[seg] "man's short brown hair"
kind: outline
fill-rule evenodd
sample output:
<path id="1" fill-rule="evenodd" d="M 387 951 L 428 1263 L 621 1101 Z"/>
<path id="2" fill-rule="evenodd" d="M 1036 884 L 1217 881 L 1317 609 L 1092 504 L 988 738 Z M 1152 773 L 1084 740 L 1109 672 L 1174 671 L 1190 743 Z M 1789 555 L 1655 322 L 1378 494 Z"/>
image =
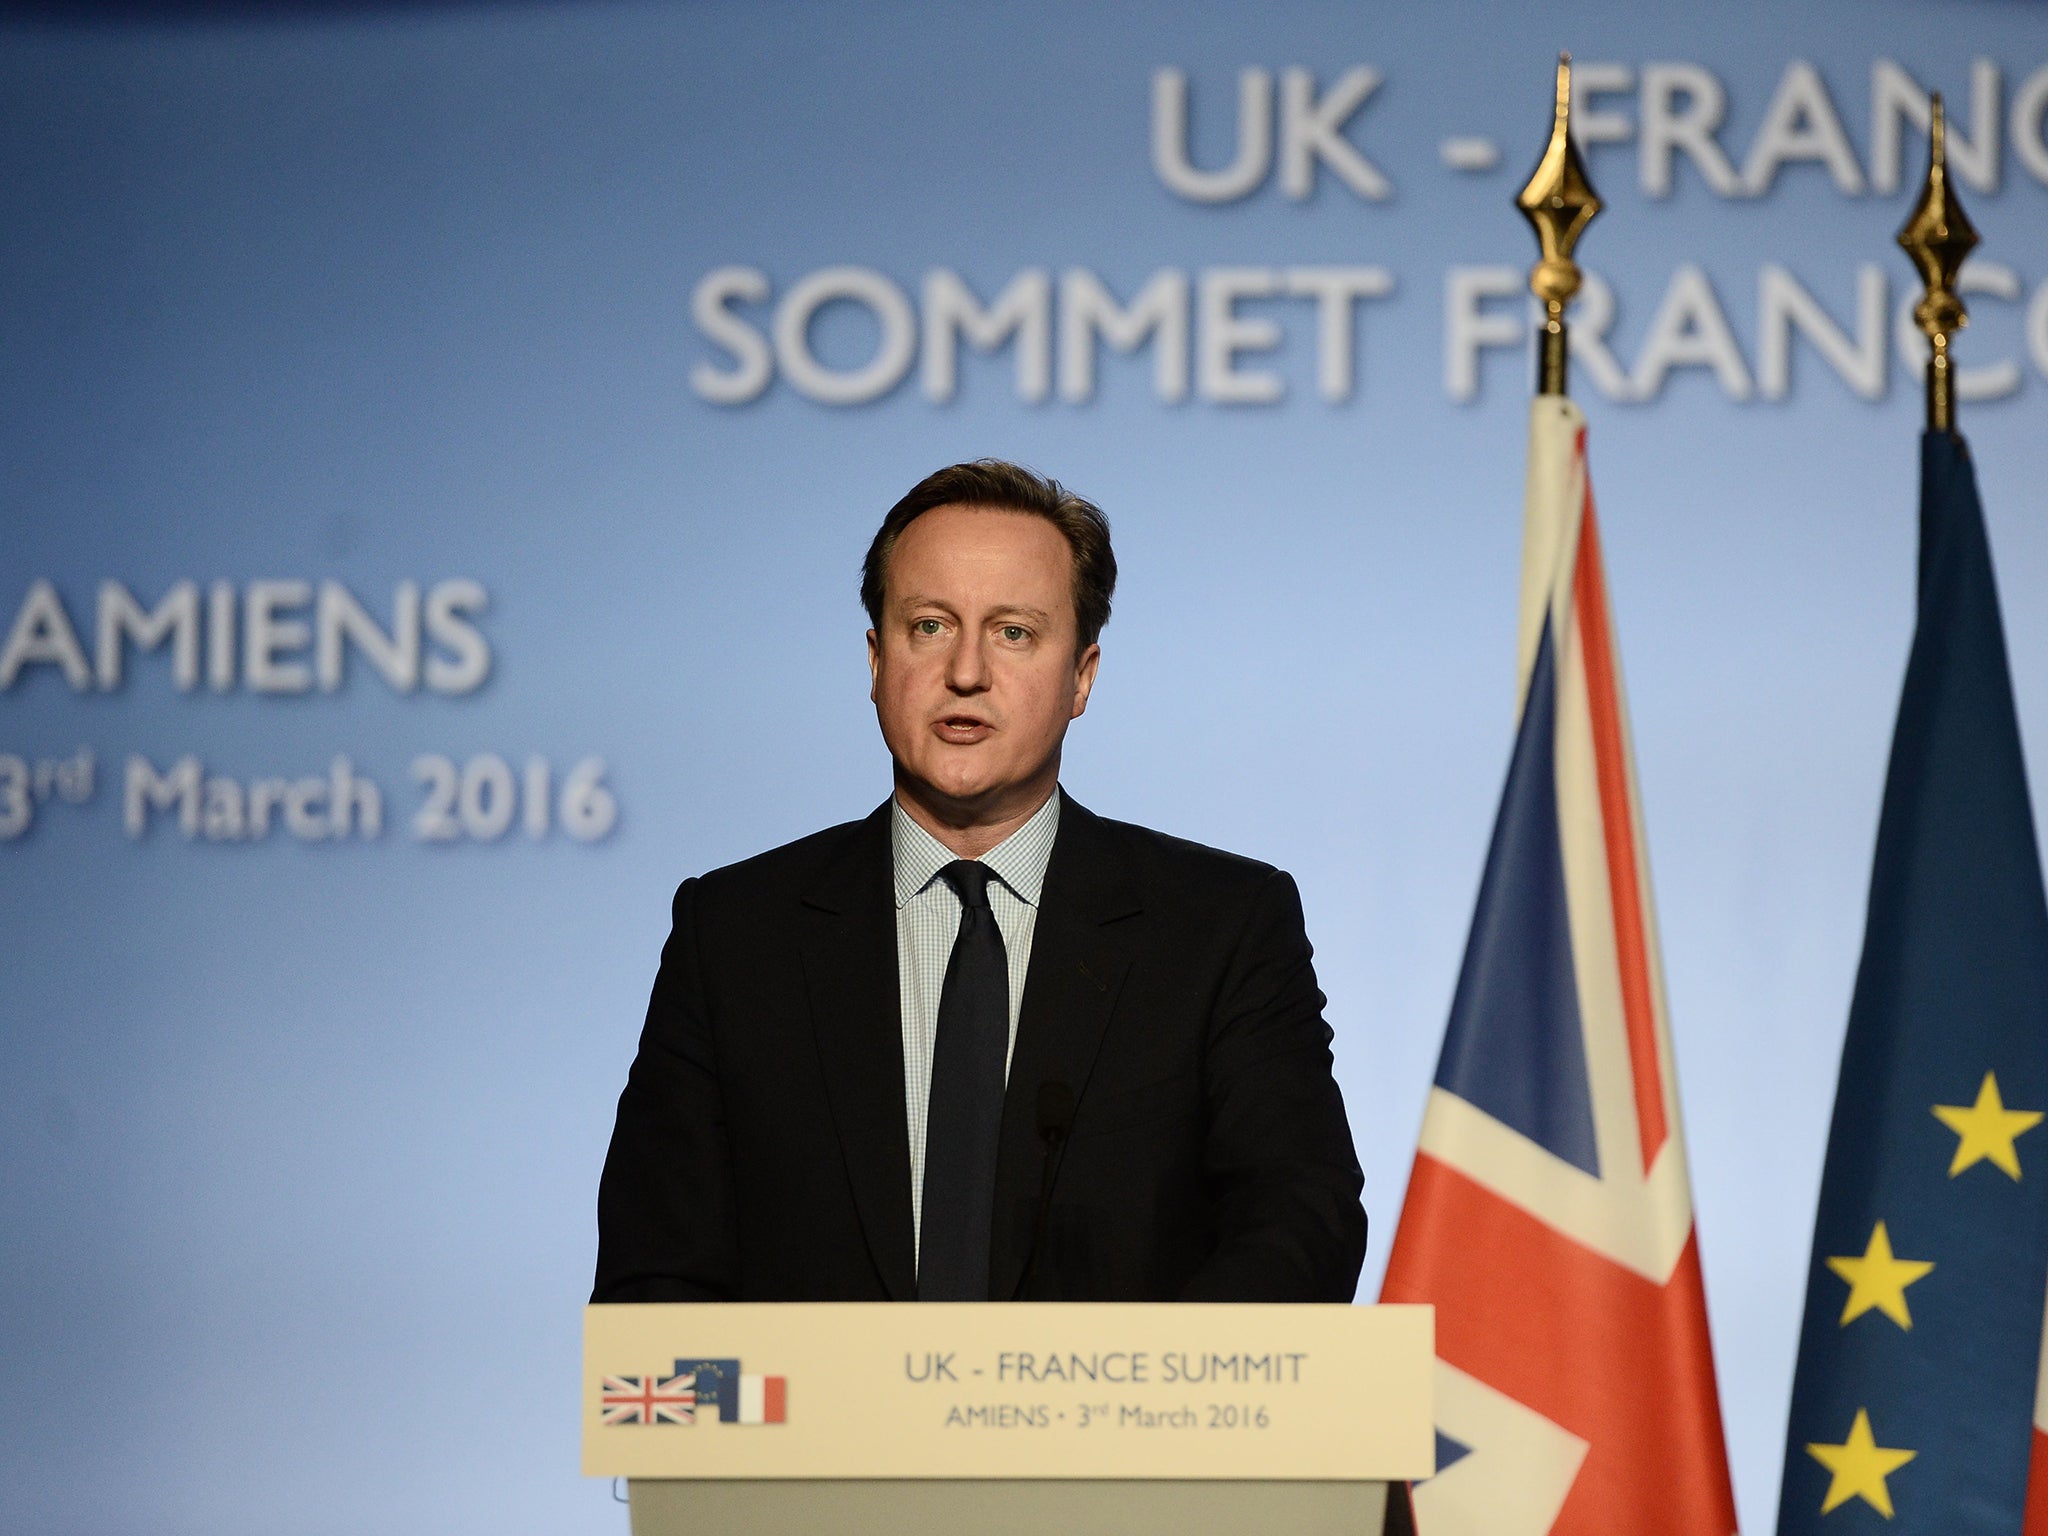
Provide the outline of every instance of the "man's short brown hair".
<path id="1" fill-rule="evenodd" d="M 863 561 L 861 599 L 874 628 L 882 628 L 886 567 L 895 543 L 907 526 L 923 513 L 942 506 L 961 505 L 1033 514 L 1054 523 L 1069 544 L 1074 560 L 1073 597 L 1080 650 L 1094 643 L 1109 617 L 1117 572 L 1107 519 L 1097 506 L 1062 487 L 1059 483 L 1013 463 L 987 458 L 945 467 L 922 480 L 889 510 Z"/>

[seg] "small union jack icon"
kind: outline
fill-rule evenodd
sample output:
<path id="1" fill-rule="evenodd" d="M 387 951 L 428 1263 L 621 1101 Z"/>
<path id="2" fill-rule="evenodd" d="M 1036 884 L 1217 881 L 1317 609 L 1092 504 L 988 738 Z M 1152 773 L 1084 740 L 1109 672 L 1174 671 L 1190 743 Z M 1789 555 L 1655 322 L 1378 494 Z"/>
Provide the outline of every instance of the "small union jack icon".
<path id="1" fill-rule="evenodd" d="M 606 1376 L 601 1384 L 602 1422 L 606 1424 L 689 1424 L 693 1422 L 696 1399 L 694 1372 L 663 1377 L 657 1376 L 636 1377 Z"/>

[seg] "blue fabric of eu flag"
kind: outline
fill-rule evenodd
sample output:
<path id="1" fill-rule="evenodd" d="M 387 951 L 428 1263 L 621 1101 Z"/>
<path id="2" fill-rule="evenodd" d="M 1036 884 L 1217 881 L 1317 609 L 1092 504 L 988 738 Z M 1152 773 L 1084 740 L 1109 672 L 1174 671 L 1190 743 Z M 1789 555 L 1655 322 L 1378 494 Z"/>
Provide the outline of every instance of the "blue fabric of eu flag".
<path id="1" fill-rule="evenodd" d="M 696 1402 L 699 1411 L 716 1406 L 720 1422 L 738 1422 L 740 1408 L 739 1395 L 740 1362 L 736 1359 L 718 1358 L 680 1358 L 675 1361 L 675 1374 L 694 1374 Z"/>
<path id="2" fill-rule="evenodd" d="M 1862 956 L 1851 1006 L 1819 1204 L 1789 1424 L 1778 1523 L 1779 1536 L 1871 1532 L 2018 1535 L 2026 1497 L 2048 1265 L 2048 920 L 1989 547 L 1967 447 L 1958 435 L 1929 432 L 1923 439 L 1917 620 L 1884 792 Z"/>

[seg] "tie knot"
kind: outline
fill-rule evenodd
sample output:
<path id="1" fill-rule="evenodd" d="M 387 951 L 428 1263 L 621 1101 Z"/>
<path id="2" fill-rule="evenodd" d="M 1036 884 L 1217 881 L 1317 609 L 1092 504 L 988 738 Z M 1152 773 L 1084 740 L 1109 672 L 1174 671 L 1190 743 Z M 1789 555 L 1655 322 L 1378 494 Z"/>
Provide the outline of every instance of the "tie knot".
<path id="1" fill-rule="evenodd" d="M 978 911 L 989 911 L 987 888 L 993 873 L 988 866 L 977 861 L 956 860 L 943 867 L 938 873 L 955 891 L 965 907 Z"/>

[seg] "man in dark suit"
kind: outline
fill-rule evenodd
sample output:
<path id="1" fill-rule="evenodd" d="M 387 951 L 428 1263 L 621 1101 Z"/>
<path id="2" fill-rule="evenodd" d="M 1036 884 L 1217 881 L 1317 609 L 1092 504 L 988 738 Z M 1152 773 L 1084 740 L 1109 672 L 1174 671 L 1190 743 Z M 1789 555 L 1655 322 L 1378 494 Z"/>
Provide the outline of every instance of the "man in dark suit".
<path id="1" fill-rule="evenodd" d="M 888 513 L 863 571 L 873 701 L 894 764 L 895 794 L 872 815 L 683 884 L 603 1173 L 595 1301 L 973 1299 L 1350 1301 L 1364 1254 L 1360 1183 L 1294 883 L 1271 867 L 1091 814 L 1057 788 L 1061 744 L 1092 688 L 1116 573 L 1105 520 L 1091 504 L 1018 467 L 987 460 L 931 475 Z"/>

